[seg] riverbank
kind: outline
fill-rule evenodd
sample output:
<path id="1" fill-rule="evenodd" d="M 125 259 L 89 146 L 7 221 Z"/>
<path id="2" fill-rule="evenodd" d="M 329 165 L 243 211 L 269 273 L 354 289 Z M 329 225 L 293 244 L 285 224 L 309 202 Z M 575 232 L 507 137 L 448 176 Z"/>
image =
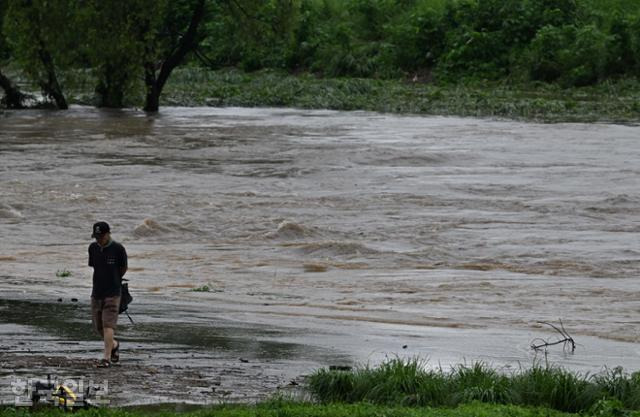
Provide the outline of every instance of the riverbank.
<path id="1" fill-rule="evenodd" d="M 478 80 L 453 84 L 436 84 L 419 80 L 382 80 L 358 78 L 319 78 L 309 74 L 292 75 L 271 71 L 262 71 L 247 73 L 235 70 L 210 71 L 203 69 L 184 69 L 176 72 L 167 85 L 162 98 L 163 105 L 186 106 L 294 107 L 308 109 L 361 110 L 394 113 L 513 119 L 543 122 L 594 122 L 637 123 L 640 119 L 640 81 L 633 79 L 627 79 L 616 82 L 605 82 L 596 86 L 564 89 L 554 84 L 541 83 L 513 84 Z"/>
<path id="2" fill-rule="evenodd" d="M 165 87 L 161 100 L 161 108 L 169 106 L 186 107 L 208 106 L 213 107 L 291 107 L 303 109 L 359 110 L 387 113 L 493 118 L 550 123 L 568 122 L 637 124 L 640 120 L 640 81 L 632 77 L 581 88 L 563 88 L 556 84 L 544 83 L 513 83 L 509 81 L 463 80 L 456 83 L 435 83 L 426 78 L 387 80 L 367 78 L 322 78 L 308 73 L 292 74 L 271 70 L 248 72 L 232 69 L 214 71 L 203 68 L 182 68 L 175 71 Z M 65 74 L 69 103 L 84 105 L 96 105 L 93 89 L 96 80 L 90 73 L 77 71 Z M 24 91 L 35 92 L 38 86 L 31 85 L 13 68 L 12 74 Z M 127 105 L 134 108 L 142 106 L 144 95 L 140 84 L 134 97 L 129 97 Z"/>
<path id="3" fill-rule="evenodd" d="M 0 404 L 9 405 L 29 399 L 28 381 L 43 380 L 70 381 L 74 387 L 96 385 L 109 405 L 117 407 L 149 404 L 183 402 L 194 404 L 247 403 L 262 401 L 277 392 L 293 392 L 300 385 L 303 375 L 331 360 L 328 353 L 322 353 L 312 346 L 281 340 L 287 329 L 272 326 L 268 328 L 213 317 L 206 321 L 186 306 L 182 306 L 178 314 L 165 314 L 166 302 L 144 296 L 139 291 L 135 294 L 136 306 L 131 312 L 135 324 L 122 315 L 118 325 L 118 337 L 122 344 L 122 360 L 110 369 L 96 368 L 97 361 L 101 356 L 102 344 L 91 328 L 87 299 L 59 298 L 50 302 L 19 297 L 0 300 Z"/>

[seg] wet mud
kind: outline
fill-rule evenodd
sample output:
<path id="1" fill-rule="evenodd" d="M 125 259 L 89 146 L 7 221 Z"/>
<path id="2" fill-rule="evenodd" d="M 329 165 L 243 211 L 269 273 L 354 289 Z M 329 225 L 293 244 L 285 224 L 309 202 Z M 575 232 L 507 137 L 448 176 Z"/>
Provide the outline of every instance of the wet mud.
<path id="1" fill-rule="evenodd" d="M 135 314 L 137 324 L 121 323 L 116 335 L 122 343 L 121 361 L 108 369 L 96 368 L 97 362 L 101 355 L 101 344 L 86 318 L 91 314 L 86 305 L 65 300 L 55 303 L 3 298 L 0 302 L 0 332 L 2 339 L 0 346 L 0 400 L 6 404 L 14 404 L 17 397 L 26 398 L 27 391 L 19 392 L 14 389 L 20 381 L 51 378 L 87 386 L 91 383 L 103 387 L 103 404 L 111 406 L 176 402 L 200 404 L 241 401 L 254 402 L 278 394 L 303 396 L 300 386 L 304 381 L 305 374 L 327 362 L 348 363 L 352 360 L 348 356 L 335 354 L 330 360 L 328 352 L 295 343 L 280 342 L 276 338 L 288 330 L 221 322 L 205 324 L 175 319 L 139 305 Z"/>

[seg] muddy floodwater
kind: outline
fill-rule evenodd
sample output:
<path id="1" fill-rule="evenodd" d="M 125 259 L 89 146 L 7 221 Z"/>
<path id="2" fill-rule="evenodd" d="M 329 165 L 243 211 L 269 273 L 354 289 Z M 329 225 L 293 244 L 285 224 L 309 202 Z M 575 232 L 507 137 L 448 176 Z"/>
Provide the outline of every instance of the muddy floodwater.
<path id="1" fill-rule="evenodd" d="M 539 321 L 562 322 L 578 344 L 573 355 L 556 346 L 548 349 L 547 362 L 586 373 L 620 365 L 630 372 L 640 369 L 640 127 L 598 124 L 540 124 L 472 119 L 386 115 L 362 112 L 307 111 L 291 109 L 165 108 L 155 117 L 135 111 L 104 111 L 77 106 L 66 112 L 34 111 L 0 112 L 0 400 L 14 402 L 17 378 L 60 376 L 108 379 L 112 405 L 172 401 L 203 402 L 258 399 L 304 383 L 304 376 L 321 366 L 378 363 L 386 357 L 423 357 L 434 367 L 481 361 L 506 370 L 526 367 L 542 358 L 529 348 L 533 339 L 558 340 L 554 331 Z M 86 266 L 92 223 L 100 219 L 111 223 L 113 237 L 128 250 L 130 286 L 135 299 L 130 309 L 134 324 L 121 315 L 119 333 L 123 340 L 122 365 L 104 371 L 92 367 L 102 348 L 89 323 L 90 268 Z"/>

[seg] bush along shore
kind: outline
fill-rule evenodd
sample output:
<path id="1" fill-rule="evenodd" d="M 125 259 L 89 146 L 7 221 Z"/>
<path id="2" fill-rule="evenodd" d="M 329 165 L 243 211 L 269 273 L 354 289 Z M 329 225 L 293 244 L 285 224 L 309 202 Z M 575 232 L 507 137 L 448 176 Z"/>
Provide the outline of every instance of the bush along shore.
<path id="1" fill-rule="evenodd" d="M 121 408 L 77 410 L 75 414 L 79 416 L 131 417 L 175 415 L 194 417 L 219 416 L 272 416 L 277 417 L 316 416 L 320 417 L 365 416 L 483 417 L 494 416 L 529 417 L 555 417 L 575 415 L 605 417 L 640 417 L 640 372 L 628 374 L 620 368 L 608 369 L 598 374 L 584 375 L 549 366 L 540 366 L 509 372 L 502 372 L 481 363 L 456 366 L 449 371 L 428 369 L 426 361 L 419 359 L 391 359 L 376 367 L 366 366 L 350 370 L 320 369 L 310 375 L 302 395 L 296 396 L 307 400 L 295 400 L 280 396 L 258 404 L 224 404 L 213 406 L 202 406 L 179 404 L 162 404 Z M 0 417 L 46 417 L 61 416 L 63 411 L 53 408 L 6 408 L 0 410 Z"/>

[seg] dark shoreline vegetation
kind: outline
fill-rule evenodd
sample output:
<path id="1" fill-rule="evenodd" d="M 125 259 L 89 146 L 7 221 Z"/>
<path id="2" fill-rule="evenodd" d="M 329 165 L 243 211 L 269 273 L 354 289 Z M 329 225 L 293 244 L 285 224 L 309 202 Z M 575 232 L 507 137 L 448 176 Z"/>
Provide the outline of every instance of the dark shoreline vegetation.
<path id="1" fill-rule="evenodd" d="M 309 73 L 291 75 L 281 71 L 263 70 L 249 73 L 233 68 L 214 71 L 203 68 L 180 68 L 169 81 L 161 97 L 163 105 L 182 107 L 280 107 L 350 111 L 358 110 L 398 114 L 492 118 L 551 123 L 567 122 L 586 123 L 617 123 L 634 125 L 640 123 L 640 81 L 636 79 L 624 79 L 586 87 L 565 89 L 553 84 L 535 83 L 512 85 L 497 81 L 471 80 L 464 83 L 438 85 L 407 80 L 385 80 L 361 78 L 320 78 Z M 94 80 L 89 74 L 69 75 L 68 100 L 70 104 L 94 106 L 96 100 L 88 87 Z M 141 108 L 143 104 L 142 96 L 131 97 L 129 106 Z M 34 87 L 18 77 L 25 92 Z"/>
<path id="2" fill-rule="evenodd" d="M 53 107 L 64 108 L 71 102 L 105 107 L 139 107 L 156 112 L 158 105 L 277 106 L 442 115 L 493 117 L 555 122 L 564 121 L 637 123 L 640 119 L 640 0 L 204 0 L 56 1 L 35 0 L 31 2 L 0 2 L 0 87 L 5 91 L 4 106 L 14 109 L 24 106 L 24 95 L 19 86 L 40 94 Z M 82 91 L 78 91 L 77 74 L 83 74 Z"/>
<path id="3" fill-rule="evenodd" d="M 553 84 L 535 83 L 512 85 L 498 81 L 474 80 L 452 84 L 419 83 L 408 80 L 385 80 L 361 78 L 319 78 L 311 74 L 290 75 L 279 71 L 267 70 L 249 73 L 233 69 L 214 71 L 191 68 L 179 70 L 167 85 L 162 100 L 166 106 L 189 106 L 290 107 L 306 109 L 361 110 L 388 113 L 501 118 L 542 122 L 604 122 L 637 124 L 640 120 L 640 82 L 635 79 L 627 79 L 586 87 L 565 89 Z M 89 96 L 78 104 L 92 104 Z"/>
<path id="4" fill-rule="evenodd" d="M 426 360 L 394 358 L 374 367 L 365 366 L 350 370 L 320 369 L 310 375 L 301 392 L 294 395 L 278 394 L 271 399 L 258 404 L 225 404 L 213 406 L 203 406 L 183 404 L 161 404 L 82 411 L 77 409 L 77 415 L 112 417 L 160 416 L 177 414 L 190 417 L 223 416 L 401 416 L 432 416 L 475 417 L 504 415 L 513 417 L 556 416 L 576 415 L 602 417 L 625 417 L 640 416 L 640 371 L 628 375 L 621 368 L 607 369 L 598 374 L 586 375 L 568 371 L 559 367 L 535 365 L 530 368 L 511 371 L 497 370 L 483 363 L 456 366 L 449 371 L 428 369 Z M 35 409 L 6 407 L 0 410 L 0 417 L 50 417 L 62 415 L 61 411 L 50 408 Z"/>

